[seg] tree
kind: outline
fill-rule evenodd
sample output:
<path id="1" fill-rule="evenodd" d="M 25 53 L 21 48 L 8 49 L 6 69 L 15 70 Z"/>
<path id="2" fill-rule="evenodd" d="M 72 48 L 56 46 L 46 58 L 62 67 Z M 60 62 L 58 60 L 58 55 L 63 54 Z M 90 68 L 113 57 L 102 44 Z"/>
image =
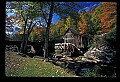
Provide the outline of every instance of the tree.
<path id="1" fill-rule="evenodd" d="M 111 46 L 116 48 L 117 47 L 116 40 L 117 42 L 116 38 L 117 34 L 116 35 L 117 31 L 117 26 L 115 25 L 112 29 L 112 30 L 108 32 L 104 38 L 105 39 L 105 43 L 111 45 Z"/>
<path id="2" fill-rule="evenodd" d="M 53 37 L 55 34 L 55 29 L 57 32 L 58 36 L 62 36 L 65 32 L 66 31 L 65 26 L 65 20 L 61 19 L 63 20 L 60 20 L 53 25 L 50 29 L 50 38 L 55 39 L 55 37 Z"/>
<path id="3" fill-rule="evenodd" d="M 76 30 L 77 28 L 78 30 L 79 25 L 80 27 L 79 21 L 81 18 L 80 19 L 80 14 L 76 12 L 72 12 L 70 16 L 71 18 L 71 22 L 72 20 L 71 25 L 74 25 Z M 73 23 L 72 24 L 72 22 L 73 22 Z"/>
<path id="4" fill-rule="evenodd" d="M 26 53 L 26 47 L 28 39 L 29 36 L 31 32 L 38 22 L 40 22 L 39 25 L 42 25 L 45 29 L 45 56 L 43 57 L 48 57 L 48 50 L 49 34 L 49 30 L 51 26 L 52 16 L 53 18 L 53 13 L 54 13 L 58 14 L 61 18 L 65 18 L 69 16 L 70 15 L 74 15 L 70 13 L 73 12 L 78 12 L 80 8 L 79 9 L 79 4 L 78 4 L 75 2 L 62 3 L 62 4 L 59 2 L 28 2 L 30 1 L 26 2 L 24 1 L 22 2 L 12 2 L 11 7 L 15 9 L 16 9 L 17 13 L 15 13 L 19 16 L 19 20 L 23 20 L 21 22 L 23 26 L 24 24 L 23 35 L 23 40 L 21 48 L 21 52 L 24 53 Z M 37 18 L 39 17 L 40 19 Z"/>
<path id="5" fill-rule="evenodd" d="M 101 11 L 102 5 L 99 5 L 95 10 L 93 14 L 92 15 L 91 20 L 93 24 L 93 28 L 95 31 L 94 35 L 97 34 L 101 34 L 101 26 L 100 25 L 101 21 L 99 19 L 101 15 L 101 13 L 103 13 L 102 9 Z"/>
<path id="6" fill-rule="evenodd" d="M 87 26 L 87 22 L 86 22 L 84 14 L 82 14 L 80 15 L 81 19 L 79 22 L 80 24 L 79 31 L 80 29 L 80 35 L 81 35 L 86 32 Z"/>
<path id="7" fill-rule="evenodd" d="M 61 4 L 58 2 L 48 2 L 46 6 L 47 7 L 49 8 L 49 12 L 47 18 L 48 16 L 48 20 L 46 20 L 46 16 L 45 16 L 43 11 L 43 14 L 43 15 L 46 21 L 47 25 L 46 30 L 45 43 L 45 57 L 48 57 L 48 48 L 49 34 L 49 30 L 52 19 L 53 13 L 54 13 L 58 14 L 61 18 L 65 18 L 69 16 L 71 13 L 72 12 L 78 11 L 79 7 L 79 5 L 74 3 L 73 1 L 72 3 L 70 2 Z M 43 3 L 43 6 L 41 5 L 41 10 L 44 11 L 42 9 L 44 8 L 42 8 L 44 5 Z"/>
<path id="8" fill-rule="evenodd" d="M 70 19 L 71 21 L 70 15 L 67 19 L 66 17 L 66 21 L 65 25 L 66 31 L 70 26 Z"/>
<path id="9" fill-rule="evenodd" d="M 11 35 L 8 37 L 12 38 L 13 38 L 14 34 L 14 33 L 16 30 L 16 24 L 18 23 L 17 18 L 18 20 L 17 16 L 16 18 L 14 13 L 17 12 L 13 9 L 8 9 L 9 4 L 7 2 L 6 5 L 7 3 L 6 8 L 6 18 L 5 25 L 6 23 L 5 30 L 6 36 L 9 35 Z M 11 15 L 9 15 L 10 12 Z M 7 7 L 7 5 L 8 5 L 8 6 Z M 12 36 L 13 37 L 11 37 L 11 36 Z"/>
<path id="10" fill-rule="evenodd" d="M 41 10 L 47 25 L 46 28 L 45 41 L 45 52 L 44 57 L 47 58 L 48 56 L 48 49 L 49 35 L 49 30 L 51 23 L 53 14 L 54 2 L 50 2 L 48 3 L 47 1 L 46 3 L 42 4 L 44 3 L 40 3 Z M 47 13 L 46 15 L 43 9 L 45 9 L 43 7 L 45 6 L 49 8 L 47 8 L 49 11 L 48 15 Z M 47 12 L 48 12 L 48 11 L 47 10 Z M 48 19 L 48 20 L 47 21 L 47 19 Z"/>
<path id="11" fill-rule="evenodd" d="M 16 10 L 16 17 L 18 17 L 18 19 L 16 20 L 18 20 L 20 25 L 23 26 L 23 38 L 21 46 L 21 48 L 20 52 L 24 54 L 28 51 L 26 49 L 28 38 L 29 36 L 32 31 L 33 27 L 34 27 L 38 24 L 36 23 L 42 22 L 38 19 L 38 15 L 40 15 L 40 14 L 39 10 L 35 10 L 37 9 L 33 7 L 36 6 L 36 3 L 30 2 L 24 2 L 26 1 L 22 2 L 18 2 L 14 1 L 15 2 L 10 2 L 10 6 L 6 9 L 11 9 L 11 8 Z"/>
<path id="12" fill-rule="evenodd" d="M 32 31 L 30 35 L 30 39 L 32 42 L 35 41 L 36 34 L 34 34 L 36 33 Z"/>
<path id="13" fill-rule="evenodd" d="M 45 32 L 44 31 L 45 29 L 41 27 L 39 28 L 34 27 L 29 37 L 29 40 L 33 42 L 34 41 L 40 42 L 44 41 L 44 36 Z"/>
<path id="14" fill-rule="evenodd" d="M 101 14 L 99 20 L 101 21 L 100 25 L 102 29 L 102 31 L 103 33 L 108 32 L 113 28 L 116 23 L 117 19 L 116 21 L 117 17 L 117 3 L 115 2 L 103 2 L 102 4 L 102 8 L 100 9 L 104 12 L 102 13 Z"/>

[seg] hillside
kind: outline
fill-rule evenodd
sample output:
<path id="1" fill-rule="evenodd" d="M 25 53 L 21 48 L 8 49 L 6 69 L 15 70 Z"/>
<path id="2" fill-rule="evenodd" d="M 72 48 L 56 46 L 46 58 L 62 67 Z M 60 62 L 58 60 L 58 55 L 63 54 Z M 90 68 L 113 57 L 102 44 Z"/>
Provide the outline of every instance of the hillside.
<path id="1" fill-rule="evenodd" d="M 6 52 L 5 57 L 5 75 L 8 77 L 76 77 L 75 75 L 68 73 L 62 68 L 61 69 L 58 65 L 58 67 L 54 65 L 49 62 L 43 62 L 42 59 L 36 58 L 22 57 L 15 54 L 17 53 L 13 52 Z"/>
<path id="2" fill-rule="evenodd" d="M 65 19 L 63 19 L 54 24 L 50 29 L 50 36 L 54 35 L 56 36 L 63 35 L 67 28 L 73 28 L 78 31 L 79 31 L 81 35 L 85 33 L 87 33 L 93 36 L 94 37 L 96 35 L 105 33 L 109 32 L 112 28 L 116 27 L 117 9 L 116 11 L 117 7 L 117 4 L 114 2 L 102 2 L 101 4 L 91 10 L 87 11 L 84 12 L 79 14 L 79 16 L 76 16 L 79 18 L 74 19 L 71 17 L 69 17 Z"/>

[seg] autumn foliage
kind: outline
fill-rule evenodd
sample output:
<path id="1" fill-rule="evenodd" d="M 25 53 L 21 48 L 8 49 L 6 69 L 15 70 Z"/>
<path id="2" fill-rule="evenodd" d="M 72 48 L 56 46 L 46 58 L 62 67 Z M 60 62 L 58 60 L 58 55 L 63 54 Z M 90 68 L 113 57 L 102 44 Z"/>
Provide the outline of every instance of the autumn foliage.
<path id="1" fill-rule="evenodd" d="M 43 30 L 43 28 L 34 28 L 33 30 L 37 35 L 41 33 Z"/>
<path id="2" fill-rule="evenodd" d="M 117 8 L 117 3 L 115 2 L 103 2 L 102 5 L 102 12 L 103 12 L 100 17 L 99 20 L 101 21 L 100 25 L 102 29 L 103 32 L 107 32 L 112 29 L 114 24 L 116 24 L 117 10 L 116 12 Z"/>
<path id="3" fill-rule="evenodd" d="M 59 27 L 60 31 L 60 35 L 63 35 L 66 31 L 67 28 L 72 28 L 78 31 L 80 34 L 81 35 L 86 34 L 91 36 L 88 36 L 88 38 L 94 41 L 94 39 L 95 39 L 97 35 L 104 33 L 110 32 L 112 28 L 114 28 L 116 25 L 117 19 L 116 21 L 117 17 L 117 3 L 115 2 L 102 2 L 102 4 L 101 4 L 95 8 L 92 9 L 92 10 L 85 12 L 79 14 L 80 19 L 78 20 L 78 24 L 79 26 L 77 28 L 73 27 L 77 25 L 73 22 L 76 20 L 74 20 L 70 17 L 68 17 L 65 19 L 59 21 L 52 26 L 50 30 L 50 33 L 57 34 L 56 28 L 57 30 Z"/>
<path id="4" fill-rule="evenodd" d="M 87 26 L 87 24 L 83 14 L 81 14 L 81 20 L 79 21 L 80 25 L 79 30 L 80 30 L 80 34 L 81 36 L 84 32 L 85 33 Z"/>
<path id="5" fill-rule="evenodd" d="M 83 13 L 81 13 L 75 18 L 80 17 L 80 18 L 76 24 L 75 21 L 73 18 L 74 17 L 69 16 L 64 19 L 62 19 L 54 24 L 55 25 L 50 25 L 50 29 L 49 31 L 50 35 L 49 33 L 50 38 L 53 38 L 59 36 L 64 35 L 64 34 L 68 28 L 72 28 L 78 31 L 79 31 L 80 35 L 84 35 L 82 34 L 87 33 L 91 34 L 90 33 L 94 36 L 94 35 L 108 32 L 113 28 L 114 28 L 117 22 L 117 3 L 115 2 L 102 2 L 102 4 L 101 4 L 95 8 L 94 8 L 91 10 L 87 11 Z M 32 33 L 31 32 L 30 36 L 34 36 L 32 35 L 34 34 L 38 36 L 41 35 L 44 29 L 42 28 L 40 28 L 34 27 Z M 20 20 L 16 23 L 22 28 L 18 28 L 19 32 L 16 34 L 23 34 L 24 30 L 23 32 L 24 23 L 23 20 Z M 6 16 L 7 22 L 7 24 L 12 23 L 16 20 L 12 21 L 13 17 L 10 17 Z M 18 14 L 20 13 L 16 12 L 17 15 L 20 15 Z M 26 32 L 28 31 L 26 28 Z"/>

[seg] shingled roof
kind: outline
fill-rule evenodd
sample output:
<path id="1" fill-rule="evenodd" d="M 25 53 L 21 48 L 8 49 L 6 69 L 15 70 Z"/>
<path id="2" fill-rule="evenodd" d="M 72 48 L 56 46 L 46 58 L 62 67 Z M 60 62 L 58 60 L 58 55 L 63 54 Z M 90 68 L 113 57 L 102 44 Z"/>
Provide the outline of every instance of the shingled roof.
<path id="1" fill-rule="evenodd" d="M 71 28 L 68 28 L 66 32 L 65 31 L 64 36 L 69 30 L 73 33 L 77 35 L 79 35 L 79 32 L 78 31 Z"/>

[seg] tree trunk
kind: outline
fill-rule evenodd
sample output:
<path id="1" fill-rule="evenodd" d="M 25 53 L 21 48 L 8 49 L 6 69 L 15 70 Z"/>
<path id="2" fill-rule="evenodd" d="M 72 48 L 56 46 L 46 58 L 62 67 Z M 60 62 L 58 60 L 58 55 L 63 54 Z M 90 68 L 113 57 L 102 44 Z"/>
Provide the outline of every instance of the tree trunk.
<path id="1" fill-rule="evenodd" d="M 28 19 L 26 19 L 25 22 L 24 31 L 23 36 L 22 40 L 23 39 L 21 44 L 20 53 L 24 53 L 24 48 L 26 36 L 26 32 L 25 34 L 27 22 Z"/>
<path id="2" fill-rule="evenodd" d="M 23 35 L 23 39 L 21 44 L 20 53 L 24 53 L 24 49 L 25 41 L 26 37 L 24 33 Z"/>
<path id="3" fill-rule="evenodd" d="M 23 51 L 24 47 L 25 41 L 24 39 L 26 38 L 23 38 L 23 40 L 21 44 L 20 51 L 20 53 L 23 53 L 24 49 Z"/>
<path id="4" fill-rule="evenodd" d="M 49 30 L 52 19 L 53 14 L 54 2 L 51 2 L 50 10 L 49 17 L 47 24 L 46 32 L 45 39 L 45 53 L 44 57 L 47 58 L 48 56 L 48 50 L 49 38 Z"/>
<path id="5" fill-rule="evenodd" d="M 23 40 L 21 44 L 21 48 L 20 53 L 26 54 L 27 50 L 26 52 L 27 42 L 27 36 L 25 34 L 25 38 L 24 36 Z"/>
<path id="6" fill-rule="evenodd" d="M 27 54 L 27 47 L 28 37 L 29 35 L 27 33 L 25 41 L 24 47 L 23 51 L 24 49 L 23 53 L 26 54 Z"/>
<path id="7" fill-rule="evenodd" d="M 21 53 L 26 54 L 27 52 L 27 46 L 28 38 L 33 29 L 33 28 L 37 22 L 35 23 L 34 23 L 33 27 L 32 24 L 33 22 L 31 20 L 30 25 L 28 29 L 28 32 L 26 34 L 25 31 L 26 31 L 27 19 L 25 21 L 24 32 L 23 37 L 23 41 L 21 45 Z"/>
<path id="8" fill-rule="evenodd" d="M 48 48 L 49 36 L 49 28 L 47 26 L 46 30 L 45 41 L 45 52 L 44 57 L 47 58 L 48 56 Z"/>

